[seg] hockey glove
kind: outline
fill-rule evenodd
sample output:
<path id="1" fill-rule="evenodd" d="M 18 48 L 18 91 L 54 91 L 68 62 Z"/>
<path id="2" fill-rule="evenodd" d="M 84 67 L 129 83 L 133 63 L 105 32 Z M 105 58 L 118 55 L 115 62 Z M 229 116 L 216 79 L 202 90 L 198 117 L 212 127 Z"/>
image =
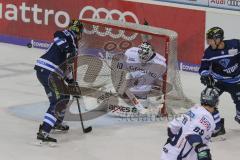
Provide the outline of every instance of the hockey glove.
<path id="1" fill-rule="evenodd" d="M 213 87 L 215 83 L 215 82 L 212 76 L 210 75 L 202 75 L 200 79 L 202 84 L 206 85 L 208 87 Z"/>
<path id="2" fill-rule="evenodd" d="M 171 129 L 169 128 L 167 129 L 168 137 L 167 141 L 165 145 L 172 142 L 172 140 L 176 135 L 172 133 Z"/>
<path id="3" fill-rule="evenodd" d="M 198 160 L 212 160 L 210 150 L 206 144 L 203 144 L 202 143 L 198 144 L 195 148 L 195 152 L 196 150 Z"/>
<path id="4" fill-rule="evenodd" d="M 80 98 L 81 92 L 80 88 L 78 84 L 78 82 L 73 79 L 68 79 L 64 80 L 68 83 L 68 85 L 70 93 L 71 95 L 72 93 L 73 97 L 78 98 Z"/>
<path id="5" fill-rule="evenodd" d="M 68 84 L 69 85 L 75 85 L 73 84 L 78 83 L 74 81 L 76 80 L 67 78 L 65 80 Z"/>

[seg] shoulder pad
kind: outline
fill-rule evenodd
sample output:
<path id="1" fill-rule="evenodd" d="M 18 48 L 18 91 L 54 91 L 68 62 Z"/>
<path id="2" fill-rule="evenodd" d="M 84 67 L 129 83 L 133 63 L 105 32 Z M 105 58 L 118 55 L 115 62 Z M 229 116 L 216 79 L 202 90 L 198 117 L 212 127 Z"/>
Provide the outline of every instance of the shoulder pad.
<path id="1" fill-rule="evenodd" d="M 63 31 L 57 31 L 54 33 L 54 37 L 65 38 L 66 38 L 65 33 L 64 35 Z"/>

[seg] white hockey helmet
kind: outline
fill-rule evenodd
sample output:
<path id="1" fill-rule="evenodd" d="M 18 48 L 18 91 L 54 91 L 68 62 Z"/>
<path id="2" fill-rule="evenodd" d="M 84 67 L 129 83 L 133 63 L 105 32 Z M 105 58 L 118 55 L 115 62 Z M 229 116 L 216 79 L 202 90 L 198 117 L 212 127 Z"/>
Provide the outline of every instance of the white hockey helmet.
<path id="1" fill-rule="evenodd" d="M 154 52 L 152 47 L 150 43 L 146 42 L 143 42 L 139 47 L 138 54 L 139 52 L 139 57 L 142 62 L 145 63 L 153 56 Z"/>

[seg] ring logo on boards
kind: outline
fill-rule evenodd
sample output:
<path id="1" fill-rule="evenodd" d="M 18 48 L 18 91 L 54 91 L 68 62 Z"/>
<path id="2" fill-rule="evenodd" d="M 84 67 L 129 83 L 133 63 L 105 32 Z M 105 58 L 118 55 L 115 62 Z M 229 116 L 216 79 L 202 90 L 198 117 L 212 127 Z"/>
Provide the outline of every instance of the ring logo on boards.
<path id="1" fill-rule="evenodd" d="M 139 24 L 139 21 L 136 15 L 132 12 L 128 11 L 122 12 L 116 9 L 110 10 L 109 10 L 105 8 L 95 8 L 92 6 L 85 6 L 81 11 L 79 17 L 79 19 L 83 19 L 88 18 L 95 19 L 114 20 L 120 21 L 122 25 L 123 24 L 126 22 L 130 22 L 131 19 L 133 24 L 134 23 Z M 138 34 L 136 33 L 131 34 L 133 35 L 126 35 L 124 30 L 118 30 L 118 33 L 113 33 L 112 30 L 114 29 L 105 27 L 105 29 L 104 31 L 100 31 L 99 26 L 94 25 L 93 24 L 92 29 L 84 29 L 84 32 L 87 34 L 96 34 L 100 36 L 110 36 L 110 37 L 115 39 L 120 38 L 122 38 L 129 41 L 134 40 L 137 36 Z"/>

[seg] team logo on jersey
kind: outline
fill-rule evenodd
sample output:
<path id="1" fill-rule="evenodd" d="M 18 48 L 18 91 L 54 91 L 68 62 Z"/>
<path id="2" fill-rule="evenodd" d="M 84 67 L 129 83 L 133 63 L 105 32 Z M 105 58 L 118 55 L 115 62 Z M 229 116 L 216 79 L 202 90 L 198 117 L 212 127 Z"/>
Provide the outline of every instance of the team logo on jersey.
<path id="1" fill-rule="evenodd" d="M 227 67 L 230 61 L 230 59 L 221 59 L 219 62 L 219 64 L 225 68 Z"/>
<path id="2" fill-rule="evenodd" d="M 135 59 L 134 58 L 130 57 L 129 56 L 128 61 L 133 61 L 134 63 Z"/>
<path id="3" fill-rule="evenodd" d="M 206 117 L 202 117 L 200 121 L 200 122 L 203 126 L 207 128 L 207 131 L 209 131 L 211 127 L 211 125 L 209 121 L 208 121 Z"/>
<path id="4" fill-rule="evenodd" d="M 192 120 L 195 116 L 195 115 L 192 111 L 189 111 L 185 114 L 188 115 Z"/>
<path id="5" fill-rule="evenodd" d="M 237 55 L 238 53 L 238 49 L 229 49 L 228 52 L 229 55 Z"/>
<path id="6" fill-rule="evenodd" d="M 223 71 L 229 74 L 233 73 L 234 72 L 238 69 L 238 64 L 236 63 L 235 65 L 225 69 Z"/>

